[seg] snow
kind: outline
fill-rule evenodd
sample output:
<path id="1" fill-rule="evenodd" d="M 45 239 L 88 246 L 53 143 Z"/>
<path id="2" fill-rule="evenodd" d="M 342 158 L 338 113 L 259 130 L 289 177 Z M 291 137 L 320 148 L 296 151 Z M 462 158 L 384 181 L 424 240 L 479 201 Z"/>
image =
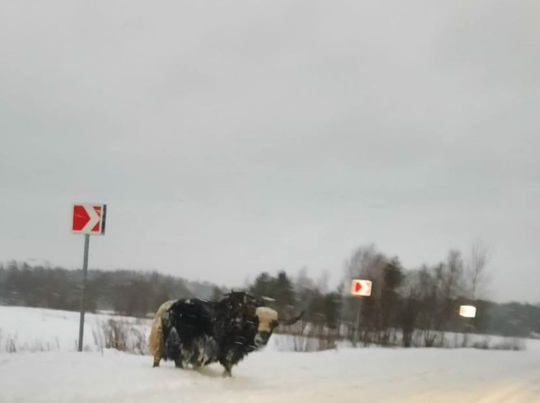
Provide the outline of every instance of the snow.
<path id="1" fill-rule="evenodd" d="M 1 344 L 5 343 L 9 335 L 17 335 L 19 345 L 51 345 L 46 351 L 33 352 L 28 348 L 13 354 L 0 347 L 0 403 L 47 402 L 143 402 L 147 403 L 164 402 L 230 403 L 235 402 L 265 403 L 380 402 L 421 402 L 540 403 L 540 340 L 527 340 L 527 350 L 518 352 L 468 349 L 424 349 L 344 348 L 323 352 L 299 353 L 281 350 L 289 338 L 277 335 L 272 336 L 273 343 L 265 350 L 253 353 L 233 369 L 233 378 L 221 378 L 222 368 L 216 364 L 198 371 L 177 369 L 171 362 L 165 362 L 158 368 L 153 368 L 150 356 L 129 354 L 97 346 L 92 337 L 92 328 L 109 319 L 109 315 L 87 315 L 86 352 L 75 352 L 78 329 L 78 313 L 26 308 L 0 307 Z M 143 328 L 148 326 L 147 322 L 124 318 Z"/>
<path id="2" fill-rule="evenodd" d="M 76 351 L 78 343 L 79 321 L 79 313 L 75 312 L 47 309 L 22 307 L 0 306 L 0 354 L 6 351 L 6 340 L 14 340 L 17 351 L 29 351 L 33 352 L 55 350 Z M 85 351 L 96 351 L 101 349 L 95 339 L 103 336 L 102 327 L 111 319 L 128 323 L 139 329 L 147 335 L 149 332 L 150 320 L 104 314 L 93 314 L 85 313 L 84 343 L 83 344 Z"/>

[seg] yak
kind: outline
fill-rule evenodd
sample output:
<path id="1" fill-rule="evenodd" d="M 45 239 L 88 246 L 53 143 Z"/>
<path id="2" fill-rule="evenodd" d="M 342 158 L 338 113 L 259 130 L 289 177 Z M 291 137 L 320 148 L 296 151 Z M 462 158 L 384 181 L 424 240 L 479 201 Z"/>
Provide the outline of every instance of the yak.
<path id="1" fill-rule="evenodd" d="M 178 368 L 197 368 L 218 362 L 224 367 L 224 376 L 231 376 L 232 367 L 250 353 L 265 346 L 277 325 L 283 324 L 287 325 L 295 323 L 302 317 L 303 313 L 291 319 L 280 319 L 277 311 L 265 306 L 264 301 L 248 293 L 239 291 L 227 294 L 217 302 L 194 298 L 167 301 L 160 306 L 153 320 L 148 345 L 153 358 L 153 366 L 158 367 L 161 360 L 173 360 Z"/>

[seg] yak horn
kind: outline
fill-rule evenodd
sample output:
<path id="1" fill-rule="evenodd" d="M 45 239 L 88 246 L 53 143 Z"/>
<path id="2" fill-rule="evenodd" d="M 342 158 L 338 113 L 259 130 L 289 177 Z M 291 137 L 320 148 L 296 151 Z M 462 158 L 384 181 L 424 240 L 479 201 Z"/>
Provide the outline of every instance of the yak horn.
<path id="1" fill-rule="evenodd" d="M 304 313 L 304 311 L 303 311 L 297 316 L 292 318 L 286 319 L 282 319 L 278 320 L 278 323 L 281 325 L 291 325 L 297 322 L 303 317 Z"/>

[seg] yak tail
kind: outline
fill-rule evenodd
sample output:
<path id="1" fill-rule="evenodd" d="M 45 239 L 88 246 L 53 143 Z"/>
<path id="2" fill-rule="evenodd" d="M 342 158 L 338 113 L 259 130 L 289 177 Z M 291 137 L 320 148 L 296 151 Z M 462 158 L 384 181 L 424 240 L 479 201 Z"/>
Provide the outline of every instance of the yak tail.
<path id="1" fill-rule="evenodd" d="M 172 300 L 164 303 L 160 306 L 154 317 L 152 324 L 148 342 L 148 348 L 150 353 L 154 359 L 154 367 L 159 366 L 160 361 L 163 356 L 164 351 L 163 340 L 163 320 L 166 320 L 168 315 L 168 309 L 176 301 Z"/>

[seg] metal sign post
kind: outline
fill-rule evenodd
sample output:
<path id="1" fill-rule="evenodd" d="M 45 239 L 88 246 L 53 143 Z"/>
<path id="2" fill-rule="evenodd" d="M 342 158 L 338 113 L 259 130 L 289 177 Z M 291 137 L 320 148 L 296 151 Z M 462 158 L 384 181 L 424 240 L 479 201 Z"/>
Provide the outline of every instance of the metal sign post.
<path id="1" fill-rule="evenodd" d="M 351 295 L 359 297 L 368 297 L 371 295 L 372 286 L 372 282 L 368 280 L 357 279 L 353 279 L 351 285 Z M 358 307 L 356 320 L 355 325 L 355 329 L 353 341 L 353 347 L 356 347 L 359 339 L 361 312 L 362 303 L 360 298 L 358 302 Z"/>
<path id="2" fill-rule="evenodd" d="M 86 302 L 86 294 L 88 271 L 88 265 L 89 245 L 90 235 L 103 235 L 105 231 L 106 213 L 106 205 L 101 204 L 97 205 L 89 204 L 77 204 L 73 206 L 72 225 L 72 232 L 86 235 L 84 240 L 83 275 L 81 297 L 78 348 L 79 353 L 83 351 L 84 325 Z"/>
<path id="3" fill-rule="evenodd" d="M 473 321 L 476 316 L 476 307 L 472 305 L 461 305 L 459 309 L 459 315 L 464 318 L 463 323 L 463 337 L 462 346 L 465 347 L 467 346 L 469 337 L 469 333 L 473 330 L 474 326 L 474 322 Z"/>
<path id="4" fill-rule="evenodd" d="M 356 319 L 355 324 L 355 329 L 353 343 L 353 347 L 357 347 L 357 345 L 359 338 L 360 327 L 361 313 L 361 299 L 359 299 L 358 302 L 358 307 Z"/>
<path id="5" fill-rule="evenodd" d="M 83 271 L 83 278 L 81 298 L 80 315 L 79 329 L 78 350 L 81 353 L 83 349 L 84 321 L 85 315 L 86 293 L 87 279 L 88 263 L 89 245 L 90 235 L 85 233 L 84 244 Z"/>

